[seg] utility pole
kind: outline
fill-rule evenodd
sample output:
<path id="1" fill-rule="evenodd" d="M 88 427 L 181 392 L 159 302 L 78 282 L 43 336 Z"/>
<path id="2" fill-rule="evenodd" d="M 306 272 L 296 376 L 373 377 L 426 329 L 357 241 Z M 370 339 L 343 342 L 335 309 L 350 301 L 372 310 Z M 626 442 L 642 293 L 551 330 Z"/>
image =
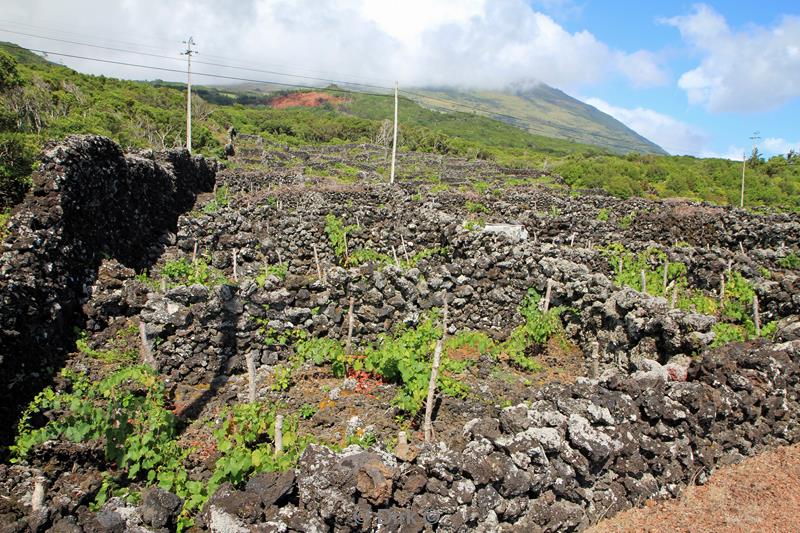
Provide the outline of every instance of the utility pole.
<path id="1" fill-rule="evenodd" d="M 743 150 L 743 165 L 742 170 L 741 187 L 740 204 L 740 208 L 743 208 L 744 198 L 745 173 L 746 161 L 746 154 Z"/>
<path id="2" fill-rule="evenodd" d="M 181 55 L 187 55 L 187 100 L 186 123 L 186 147 L 190 154 L 192 150 L 191 137 L 191 56 L 198 52 L 191 47 L 196 44 L 191 36 L 187 40 L 182 42 L 188 47 Z"/>
<path id="3" fill-rule="evenodd" d="M 390 176 L 390 185 L 394 185 L 395 171 L 395 166 L 397 143 L 398 121 L 398 83 L 396 80 L 395 86 L 395 90 L 394 101 L 395 105 L 394 110 L 394 118 L 393 139 L 392 156 Z"/>
<path id="4" fill-rule="evenodd" d="M 744 202 L 745 171 L 746 163 L 746 155 L 747 154 L 743 153 L 743 163 L 742 174 L 741 187 L 740 204 L 740 208 L 743 208 Z M 757 141 L 761 139 L 759 131 L 755 131 L 750 138 L 753 144 L 753 155 L 755 155 L 756 145 L 757 147 Z"/>
<path id="5" fill-rule="evenodd" d="M 753 146 L 753 152 L 754 154 L 757 147 L 757 142 L 761 139 L 760 135 L 760 131 L 757 131 L 753 133 L 753 134 L 750 138 L 752 142 Z"/>

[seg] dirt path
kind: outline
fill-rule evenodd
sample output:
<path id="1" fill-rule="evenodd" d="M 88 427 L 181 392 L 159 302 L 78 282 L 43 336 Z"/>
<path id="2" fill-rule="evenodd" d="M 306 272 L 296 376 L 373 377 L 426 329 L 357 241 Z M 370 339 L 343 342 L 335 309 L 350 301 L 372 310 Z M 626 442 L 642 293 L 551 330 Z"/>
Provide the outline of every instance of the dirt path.
<path id="1" fill-rule="evenodd" d="M 661 502 L 648 501 L 644 508 L 630 510 L 602 522 L 588 531 L 592 533 L 604 533 L 638 531 L 651 533 L 666 532 L 796 532 L 800 531 L 800 445 L 774 449 L 736 465 L 718 469 L 706 485 L 690 487 L 680 499 Z"/>

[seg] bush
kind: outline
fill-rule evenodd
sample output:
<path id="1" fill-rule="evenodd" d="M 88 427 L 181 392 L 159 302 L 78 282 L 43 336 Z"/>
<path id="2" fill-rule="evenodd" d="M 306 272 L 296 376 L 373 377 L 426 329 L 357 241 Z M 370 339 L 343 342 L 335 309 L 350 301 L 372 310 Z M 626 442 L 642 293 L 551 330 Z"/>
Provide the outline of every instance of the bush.
<path id="1" fill-rule="evenodd" d="M 20 202 L 30 186 L 30 176 L 36 157 L 37 149 L 34 143 L 25 135 L 9 133 L 0 133 L 0 210 L 14 205 Z"/>
<path id="2" fill-rule="evenodd" d="M 526 354 L 531 346 L 544 344 L 551 337 L 562 330 L 561 315 L 568 309 L 564 307 L 552 307 L 545 312 L 539 308 L 541 297 L 536 290 L 531 288 L 524 299 L 518 311 L 522 316 L 524 323 L 514 329 L 508 339 L 500 346 L 499 350 L 507 355 L 510 360 L 522 369 L 531 372 L 540 370 L 541 366 Z"/>
<path id="3" fill-rule="evenodd" d="M 210 265 L 210 258 L 200 256 L 193 263 L 185 258 L 166 262 L 162 270 L 162 275 L 175 284 L 184 285 L 191 285 L 198 284 L 210 287 L 229 283 L 227 277 L 219 270 Z"/>

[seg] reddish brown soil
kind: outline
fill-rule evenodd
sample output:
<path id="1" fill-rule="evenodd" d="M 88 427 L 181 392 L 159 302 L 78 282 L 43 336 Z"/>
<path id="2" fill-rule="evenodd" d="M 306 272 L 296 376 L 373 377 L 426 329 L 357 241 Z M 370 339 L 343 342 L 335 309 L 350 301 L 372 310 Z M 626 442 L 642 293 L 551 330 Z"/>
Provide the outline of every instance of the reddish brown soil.
<path id="1" fill-rule="evenodd" d="M 707 485 L 690 487 L 679 499 L 664 501 L 647 501 L 644 508 L 630 510 L 602 522 L 588 531 L 592 533 L 647 532 L 651 533 L 670 532 L 714 533 L 735 532 L 800 532 L 800 444 L 776 449 L 748 459 L 739 464 L 721 468 L 714 473 Z"/>
<path id="2" fill-rule="evenodd" d="M 317 107 L 329 103 L 334 106 L 344 102 L 345 99 L 326 93 L 320 92 L 296 92 L 290 94 L 278 97 L 274 99 L 270 102 L 270 107 L 278 109 L 283 109 L 291 107 Z"/>

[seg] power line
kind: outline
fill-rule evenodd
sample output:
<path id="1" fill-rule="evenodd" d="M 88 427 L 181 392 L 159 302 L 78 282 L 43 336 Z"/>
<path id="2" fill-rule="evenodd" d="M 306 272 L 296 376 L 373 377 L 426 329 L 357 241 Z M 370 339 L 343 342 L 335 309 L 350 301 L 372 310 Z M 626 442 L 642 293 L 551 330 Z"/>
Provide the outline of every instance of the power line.
<path id="1" fill-rule="evenodd" d="M 184 70 L 125 62 L 90 57 L 32 48 L 28 50 L 45 54 L 99 62 L 168 72 L 184 74 Z M 198 72 L 192 72 L 196 75 L 229 80 L 268 84 L 312 90 L 320 88 L 318 87 L 265 80 L 230 76 L 218 74 Z M 351 94 L 361 94 L 384 97 L 392 97 L 388 94 L 373 93 L 336 88 L 325 88 L 329 91 Z"/>
<path id="2" fill-rule="evenodd" d="M 126 41 L 100 36 L 74 32 L 56 28 L 35 25 L 14 21 L 0 19 L 0 23 L 6 24 L 10 24 L 16 27 L 20 26 L 34 29 L 35 30 L 42 30 L 54 32 L 61 34 L 77 36 L 78 37 L 96 39 L 103 41 L 147 48 L 158 50 L 164 49 L 153 45 L 136 42 Z M 159 41 L 170 46 L 175 44 L 171 41 Z"/>
<path id="3" fill-rule="evenodd" d="M 393 91 L 395 87 L 390 87 L 304 75 L 254 68 L 246 66 L 228 65 L 219 63 L 203 61 L 194 61 L 195 64 L 253 72 L 337 84 L 341 84 L 380 90 L 389 92 Z M 506 118 L 511 120 L 525 122 L 524 118 L 498 112 L 482 107 L 406 90 L 399 90 L 400 93 L 421 99 L 443 103 L 463 109 L 478 111 L 490 116 Z M 181 58 L 125 49 L 38 35 L 0 28 L 0 31 L 32 37 L 101 49 L 171 60 L 179 60 Z M 314 89 L 318 87 L 309 87 L 296 84 L 282 83 L 272 81 L 263 83 L 270 83 L 283 86 Z M 218 75 L 197 73 L 198 75 L 215 76 L 224 79 L 230 79 L 244 81 L 254 81 L 249 79 Z M 130 44 L 138 46 L 150 46 L 131 42 Z M 135 65 L 144 68 L 160 68 L 140 65 Z M 206 54 L 207 57 L 218 57 L 227 59 L 223 57 Z M 69 57 L 69 55 L 51 52 L 55 55 L 62 55 Z M 102 60 L 90 58 L 80 58 L 97 61 Z"/>
<path id="4" fill-rule="evenodd" d="M 5 20 L 0 19 L 0 23 L 7 23 L 16 26 L 25 26 L 39 30 L 44 30 L 71 35 L 75 35 L 79 37 L 119 43 L 161 51 L 165 49 L 150 45 L 136 42 L 115 40 L 104 37 L 78 33 L 51 28 L 32 25 Z M 280 68 L 292 68 L 314 74 L 313 73 L 377 81 L 390 82 L 391 80 L 384 78 L 338 73 L 330 71 L 323 71 L 296 66 L 272 64 L 270 65 Z M 124 50 L 81 42 L 77 42 L 40 35 L 29 34 L 0 28 L 0 31 L 4 31 L 39 38 L 59 41 L 87 46 L 132 53 L 144 53 L 139 51 Z M 241 58 L 233 58 L 211 54 L 203 54 L 207 57 L 231 61 L 241 61 Z M 288 76 L 315 79 L 307 76 L 284 73 Z M 151 54 L 155 57 L 160 57 L 168 59 L 174 59 L 170 56 L 161 56 L 157 54 Z M 269 64 L 254 64 L 244 63 L 253 66 L 265 66 Z M 348 82 L 354 85 L 363 85 L 353 82 Z M 387 87 L 386 90 L 393 90 L 392 87 Z M 324 78 L 320 81 L 326 81 Z"/>
<path id="5" fill-rule="evenodd" d="M 219 63 L 200 61 L 195 61 L 196 64 L 256 72 L 302 79 L 339 84 L 344 84 L 389 91 L 394 90 L 390 87 L 386 87 L 332 79 L 301 75 L 275 71 L 252 68 L 244 66 L 228 65 Z M 70 40 L 44 36 L 0 28 L 0 31 L 20 35 L 82 46 L 112 51 L 134 54 L 145 56 L 171 60 L 182 60 L 178 57 L 175 57 L 105 46 Z"/>
<path id="6" fill-rule="evenodd" d="M 33 34 L 0 28 L 1 32 L 9 33 L 59 42 L 95 48 L 113 51 L 123 52 L 158 58 L 176 60 L 182 60 L 178 57 L 175 57 L 149 53 L 148 52 L 136 51 L 87 43 Z"/>

